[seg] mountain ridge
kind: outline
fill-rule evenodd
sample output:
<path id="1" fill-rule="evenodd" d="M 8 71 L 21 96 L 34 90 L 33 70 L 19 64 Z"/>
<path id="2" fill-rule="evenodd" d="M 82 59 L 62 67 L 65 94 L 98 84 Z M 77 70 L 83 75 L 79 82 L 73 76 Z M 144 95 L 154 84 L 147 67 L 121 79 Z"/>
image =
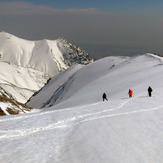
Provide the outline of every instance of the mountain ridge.
<path id="1" fill-rule="evenodd" d="M 115 57 L 112 56 L 103 58 L 87 65 L 76 70 L 75 71 L 76 67 L 74 67 L 74 72 L 70 74 L 69 70 L 65 71 L 65 76 L 67 76 L 67 80 L 62 80 L 62 76 L 58 76 L 54 79 L 52 78 L 50 84 L 52 85 L 47 85 L 38 94 L 30 99 L 32 101 L 28 101 L 27 106 L 38 108 L 46 108 L 51 107 L 54 105 L 61 105 L 67 101 L 71 101 L 71 105 L 75 105 L 77 100 L 72 100 L 70 99 L 75 99 L 80 98 L 80 92 L 83 90 L 88 95 L 91 91 L 96 92 L 96 88 L 92 88 L 92 90 L 89 88 L 87 93 L 87 86 L 93 87 L 93 85 L 98 85 L 98 81 L 104 80 L 108 79 L 108 85 L 106 85 L 107 90 L 108 88 L 115 90 L 115 92 L 118 92 L 117 88 L 111 83 L 112 79 L 114 84 L 119 83 L 113 78 L 117 79 L 119 74 L 122 78 L 121 81 L 124 77 L 128 78 L 131 83 L 135 80 L 134 77 L 135 74 L 141 74 L 144 72 L 150 76 L 150 69 L 154 69 L 152 66 L 163 65 L 163 58 L 149 53 L 145 54 L 132 57 L 121 57 L 123 56 Z M 56 84 L 57 77 L 59 82 L 60 80 L 60 85 Z M 87 101 L 86 96 L 82 96 L 83 100 Z M 148 82 L 148 77 L 146 77 L 146 82 Z M 47 99 L 45 99 L 44 94 L 46 94 Z M 131 87 L 130 83 L 128 83 L 129 87 Z M 93 100 L 89 97 L 90 101 Z M 134 68 L 138 65 L 140 65 L 136 68 Z M 100 91 L 98 89 L 98 94 Z M 95 96 L 97 96 L 96 94 L 95 92 Z M 50 89 L 53 88 L 53 90 Z"/>
<path id="2" fill-rule="evenodd" d="M 1 55 L 0 61 L 4 61 L 15 64 L 16 65 L 24 67 L 33 68 L 36 70 L 42 71 L 53 76 L 60 72 L 61 71 L 66 69 L 70 66 L 75 63 L 82 64 L 88 64 L 88 63 L 93 61 L 86 52 L 80 49 L 79 47 L 67 42 L 65 39 L 49 40 L 46 39 L 34 41 L 25 40 L 12 35 L 5 32 L 0 32 L 0 42 L 1 40 L 0 49 L 0 57 Z M 82 56 L 80 61 L 76 59 L 78 55 Z M 50 69 L 48 65 L 50 65 Z M 71 59 L 72 61 L 69 60 Z"/>
<path id="3" fill-rule="evenodd" d="M 0 68 L 4 70 L 0 72 L 0 85 L 6 92 L 12 96 L 12 98 L 22 103 L 26 103 L 32 95 L 43 87 L 47 83 L 48 79 L 55 76 L 61 72 L 64 71 L 73 65 L 78 64 L 87 64 L 94 61 L 89 57 L 88 53 L 82 50 L 77 46 L 67 42 L 65 39 L 49 40 L 45 39 L 33 41 L 20 38 L 9 33 L 2 31 L 4 32 L 0 32 Z"/>

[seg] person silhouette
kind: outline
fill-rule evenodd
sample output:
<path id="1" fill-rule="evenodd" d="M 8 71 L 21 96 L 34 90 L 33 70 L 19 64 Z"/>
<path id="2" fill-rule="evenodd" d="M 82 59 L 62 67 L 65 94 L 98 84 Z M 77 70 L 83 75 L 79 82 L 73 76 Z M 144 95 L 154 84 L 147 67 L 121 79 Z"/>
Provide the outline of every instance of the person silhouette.
<path id="1" fill-rule="evenodd" d="M 106 99 L 108 101 L 106 94 L 107 93 L 103 93 L 102 97 L 104 102 Z"/>
<path id="2" fill-rule="evenodd" d="M 130 88 L 128 93 L 130 98 L 132 97 L 133 93 L 133 92 Z"/>
<path id="3" fill-rule="evenodd" d="M 149 85 L 148 90 L 148 94 L 150 98 L 152 95 L 152 91 L 153 91 L 151 87 Z"/>

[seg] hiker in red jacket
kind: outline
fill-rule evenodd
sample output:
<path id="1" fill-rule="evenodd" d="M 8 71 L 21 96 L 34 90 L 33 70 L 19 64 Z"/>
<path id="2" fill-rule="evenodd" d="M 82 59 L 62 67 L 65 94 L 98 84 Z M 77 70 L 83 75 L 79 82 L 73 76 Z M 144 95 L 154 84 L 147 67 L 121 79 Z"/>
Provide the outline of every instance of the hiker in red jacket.
<path id="1" fill-rule="evenodd" d="M 133 94 L 133 90 L 129 89 L 129 92 L 128 93 L 130 98 L 131 98 Z"/>

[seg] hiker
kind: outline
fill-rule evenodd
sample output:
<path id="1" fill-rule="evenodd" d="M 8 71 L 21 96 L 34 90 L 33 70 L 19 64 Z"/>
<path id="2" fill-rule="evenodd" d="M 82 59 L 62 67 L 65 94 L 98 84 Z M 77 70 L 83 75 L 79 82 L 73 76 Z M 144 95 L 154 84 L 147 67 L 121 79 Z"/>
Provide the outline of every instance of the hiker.
<path id="1" fill-rule="evenodd" d="M 104 100 L 105 100 L 109 101 L 108 100 L 105 93 L 103 93 L 102 97 L 104 102 Z"/>
<path id="2" fill-rule="evenodd" d="M 132 97 L 133 93 L 133 92 L 130 88 L 128 93 L 130 98 Z"/>
<path id="3" fill-rule="evenodd" d="M 148 90 L 148 94 L 150 98 L 152 96 L 151 92 L 153 91 L 151 87 L 149 85 Z"/>

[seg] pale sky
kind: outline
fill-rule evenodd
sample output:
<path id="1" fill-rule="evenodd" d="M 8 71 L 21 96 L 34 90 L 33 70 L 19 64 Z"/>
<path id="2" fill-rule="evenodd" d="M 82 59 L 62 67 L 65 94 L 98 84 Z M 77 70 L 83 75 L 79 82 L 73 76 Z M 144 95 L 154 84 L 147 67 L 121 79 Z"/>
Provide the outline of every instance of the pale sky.
<path id="1" fill-rule="evenodd" d="M 0 30 L 2 30 L 27 40 L 32 40 L 49 39 L 54 40 L 60 37 L 64 38 L 70 42 L 82 47 L 84 50 L 97 55 L 107 56 L 108 55 L 129 55 L 148 52 L 163 54 L 163 50 L 162 46 L 163 40 L 163 1 L 159 0 L 137 0 L 133 1 L 129 0 L 84 0 L 80 1 L 72 0 L 47 0 L 45 1 L 41 0 L 33 1 L 35 0 L 13 1 L 8 0 L 2 1 L 0 0 Z"/>

